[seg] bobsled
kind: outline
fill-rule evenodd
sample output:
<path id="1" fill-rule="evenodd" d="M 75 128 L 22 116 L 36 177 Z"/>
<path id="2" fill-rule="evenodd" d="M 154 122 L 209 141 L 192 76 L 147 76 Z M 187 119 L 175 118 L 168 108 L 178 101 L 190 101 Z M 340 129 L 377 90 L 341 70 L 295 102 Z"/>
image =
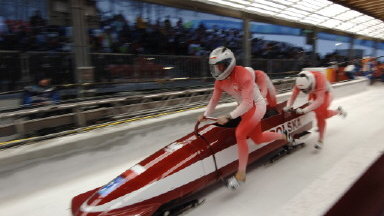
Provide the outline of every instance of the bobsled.
<path id="1" fill-rule="evenodd" d="M 200 127 L 199 122 L 196 123 L 194 131 L 164 147 L 127 170 L 103 186 L 78 195 L 73 198 L 71 204 L 71 211 L 74 216 L 92 216 L 133 215 L 137 216 L 158 215 L 168 215 L 173 208 L 208 186 L 219 182 L 236 172 L 238 165 L 238 156 L 235 135 L 235 129 L 239 119 L 222 126 L 215 123 L 208 123 Z M 266 118 L 261 121 L 262 130 L 280 132 L 286 130 L 297 139 L 313 127 L 313 113 L 299 114 L 282 112 L 285 102 L 277 105 L 275 114 Z M 249 164 L 290 144 L 282 140 L 256 145 L 248 138 L 249 152 Z"/>

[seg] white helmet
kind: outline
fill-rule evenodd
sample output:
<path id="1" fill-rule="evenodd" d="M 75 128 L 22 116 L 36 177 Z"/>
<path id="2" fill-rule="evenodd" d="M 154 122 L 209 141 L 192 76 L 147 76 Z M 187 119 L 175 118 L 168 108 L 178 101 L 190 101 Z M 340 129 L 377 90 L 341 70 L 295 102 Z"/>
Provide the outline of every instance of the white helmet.
<path id="1" fill-rule="evenodd" d="M 299 73 L 297 78 L 296 79 L 296 87 L 298 88 L 305 93 L 307 93 L 312 89 L 314 88 L 315 84 L 315 79 L 313 74 L 309 71 L 303 71 Z"/>
<path id="2" fill-rule="evenodd" d="M 210 71 L 213 77 L 217 80 L 223 80 L 228 77 L 231 73 L 236 64 L 236 60 L 231 50 L 225 47 L 221 46 L 213 50 L 210 54 L 209 59 Z M 223 64 L 224 68 L 220 70 L 217 64 Z"/>

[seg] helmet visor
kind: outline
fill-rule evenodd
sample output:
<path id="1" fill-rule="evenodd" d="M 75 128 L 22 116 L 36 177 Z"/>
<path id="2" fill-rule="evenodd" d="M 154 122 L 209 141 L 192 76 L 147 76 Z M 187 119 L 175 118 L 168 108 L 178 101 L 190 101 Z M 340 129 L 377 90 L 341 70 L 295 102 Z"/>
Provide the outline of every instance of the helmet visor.
<path id="1" fill-rule="evenodd" d="M 221 61 L 217 62 L 214 64 L 210 64 L 210 71 L 212 75 L 214 78 L 218 78 L 220 75 L 226 71 L 231 62 L 231 60 L 232 59 L 228 58 Z"/>
<path id="2" fill-rule="evenodd" d="M 311 88 L 312 83 L 311 82 L 309 77 L 308 77 L 304 74 L 300 74 L 298 78 L 296 80 L 296 85 L 299 89 L 305 93 L 307 93 Z"/>

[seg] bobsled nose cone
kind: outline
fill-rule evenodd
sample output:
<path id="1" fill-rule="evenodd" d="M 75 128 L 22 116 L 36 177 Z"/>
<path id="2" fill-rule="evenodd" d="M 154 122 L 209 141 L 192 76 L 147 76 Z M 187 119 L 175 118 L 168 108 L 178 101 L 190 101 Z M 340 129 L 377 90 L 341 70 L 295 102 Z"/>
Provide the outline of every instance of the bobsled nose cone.
<path id="1" fill-rule="evenodd" d="M 95 216 L 100 214 L 91 214 L 86 212 L 82 212 L 81 209 L 81 205 L 89 199 L 98 189 L 97 187 L 96 189 L 94 189 L 85 193 L 79 195 L 73 198 L 71 204 L 72 214 L 75 216 Z"/>

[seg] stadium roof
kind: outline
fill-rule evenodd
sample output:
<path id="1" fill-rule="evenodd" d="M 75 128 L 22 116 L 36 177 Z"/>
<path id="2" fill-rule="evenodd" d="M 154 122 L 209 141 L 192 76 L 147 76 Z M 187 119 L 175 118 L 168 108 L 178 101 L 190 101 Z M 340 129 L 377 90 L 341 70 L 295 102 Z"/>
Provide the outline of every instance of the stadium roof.
<path id="1" fill-rule="evenodd" d="M 330 0 L 333 2 L 350 8 L 359 11 L 363 13 L 384 21 L 384 1 L 382 0 Z"/>
<path id="2" fill-rule="evenodd" d="M 384 40 L 384 0 L 182 0 L 141 0 L 143 1 L 187 9 L 239 18 L 247 18 L 257 21 L 310 29 L 318 29 L 321 31 L 351 36 L 353 35 L 360 38 L 378 40 Z"/>
<path id="3" fill-rule="evenodd" d="M 358 11 L 356 9 L 363 11 L 363 6 L 370 9 L 365 9 L 367 12 L 375 10 L 370 8 L 371 5 L 384 5 L 383 0 L 370 0 L 353 0 L 345 1 L 344 6 L 327 0 L 193 0 L 196 1 L 217 5 L 250 13 L 256 13 L 264 16 L 317 26 L 319 27 L 332 29 L 359 35 L 367 36 L 380 39 L 384 39 L 384 21 L 379 19 L 384 15 L 370 12 L 371 16 Z M 353 3 L 355 10 L 346 6 L 352 5 Z M 371 1 L 371 4 L 366 3 Z"/>

